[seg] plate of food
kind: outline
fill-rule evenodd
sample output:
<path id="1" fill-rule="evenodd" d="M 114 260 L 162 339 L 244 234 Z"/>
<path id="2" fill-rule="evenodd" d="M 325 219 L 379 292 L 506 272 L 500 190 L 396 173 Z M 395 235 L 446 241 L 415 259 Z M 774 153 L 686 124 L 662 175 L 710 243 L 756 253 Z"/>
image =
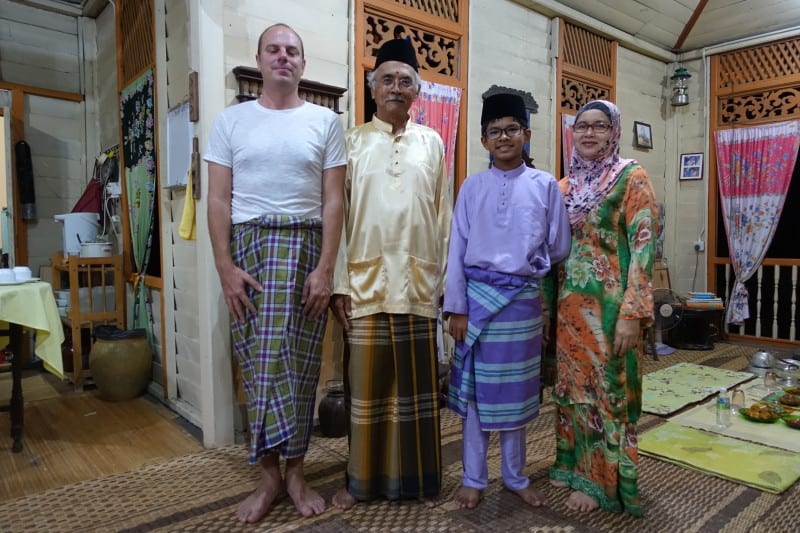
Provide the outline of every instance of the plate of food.
<path id="1" fill-rule="evenodd" d="M 791 428 L 800 430 L 800 416 L 790 416 L 788 417 L 784 417 L 783 420 L 787 426 Z"/>
<path id="2" fill-rule="evenodd" d="M 794 394 L 786 393 L 778 398 L 778 402 L 785 405 L 792 407 L 796 407 L 800 406 L 800 395 Z"/>
<path id="3" fill-rule="evenodd" d="M 747 408 L 740 408 L 739 413 L 746 419 L 754 422 L 765 423 L 772 423 L 781 418 L 781 416 L 786 412 L 778 406 L 766 403 L 756 403 Z"/>
<path id="4" fill-rule="evenodd" d="M 783 388 L 783 390 L 786 394 L 795 395 L 800 395 L 800 387 L 796 386 L 788 386 Z"/>

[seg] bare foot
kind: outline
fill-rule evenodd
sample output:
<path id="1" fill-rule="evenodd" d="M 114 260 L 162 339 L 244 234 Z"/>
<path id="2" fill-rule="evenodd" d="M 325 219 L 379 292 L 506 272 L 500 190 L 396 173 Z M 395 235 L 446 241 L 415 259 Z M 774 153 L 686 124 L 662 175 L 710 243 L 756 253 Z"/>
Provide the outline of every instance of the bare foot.
<path id="1" fill-rule="evenodd" d="M 579 491 L 573 491 L 570 495 L 566 502 L 566 506 L 573 511 L 588 512 L 598 509 L 599 505 L 595 499 L 584 493 Z"/>
<path id="2" fill-rule="evenodd" d="M 511 490 L 516 494 L 527 504 L 533 507 L 547 506 L 546 496 L 541 491 L 534 489 L 532 485 L 528 485 L 526 488 L 519 490 Z"/>
<path id="3" fill-rule="evenodd" d="M 560 488 L 565 488 L 569 487 L 568 483 L 567 483 L 563 481 L 550 479 L 550 483 L 553 487 Z"/>
<path id="4" fill-rule="evenodd" d="M 325 501 L 316 491 L 309 487 L 302 473 L 302 468 L 298 473 L 297 469 L 287 468 L 286 477 L 286 483 L 287 493 L 302 516 L 309 517 L 322 514 L 325 510 Z"/>
<path id="5" fill-rule="evenodd" d="M 248 496 L 237 508 L 237 518 L 244 523 L 255 523 L 262 519 L 269 511 L 273 503 L 281 493 L 283 489 L 279 468 L 275 465 L 274 467 L 264 468 L 261 481 L 255 491 Z"/>
<path id="6" fill-rule="evenodd" d="M 347 510 L 351 508 L 357 504 L 357 500 L 343 487 L 333 496 L 332 501 L 333 505 L 338 509 L 343 510 Z"/>
<path id="7" fill-rule="evenodd" d="M 462 486 L 456 493 L 454 499 L 461 509 L 472 509 L 476 508 L 480 501 L 481 497 L 481 491 L 471 487 Z"/>
<path id="8" fill-rule="evenodd" d="M 442 504 L 444 500 L 440 493 L 439 495 L 423 497 L 419 498 L 419 502 L 423 504 L 427 507 L 432 509 Z"/>

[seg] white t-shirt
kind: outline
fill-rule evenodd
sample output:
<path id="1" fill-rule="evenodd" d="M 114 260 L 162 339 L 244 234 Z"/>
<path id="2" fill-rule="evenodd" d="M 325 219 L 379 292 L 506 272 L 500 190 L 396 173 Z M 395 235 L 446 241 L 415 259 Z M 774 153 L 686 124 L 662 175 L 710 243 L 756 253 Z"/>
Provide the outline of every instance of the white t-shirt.
<path id="1" fill-rule="evenodd" d="M 306 102 L 299 107 L 285 110 L 269 110 L 254 100 L 226 108 L 215 118 L 204 160 L 232 168 L 232 223 L 236 224 L 270 214 L 321 218 L 322 188 L 322 174 L 324 170 L 346 164 L 343 128 L 338 115 L 327 108 Z"/>

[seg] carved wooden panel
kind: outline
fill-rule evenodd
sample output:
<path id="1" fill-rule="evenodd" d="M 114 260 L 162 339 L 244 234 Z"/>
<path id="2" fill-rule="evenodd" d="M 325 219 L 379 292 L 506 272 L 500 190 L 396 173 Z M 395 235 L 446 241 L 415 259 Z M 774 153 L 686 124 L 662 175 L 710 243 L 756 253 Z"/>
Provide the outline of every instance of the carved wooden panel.
<path id="1" fill-rule="evenodd" d="M 433 16 L 454 22 L 459 22 L 459 0 L 395 0 L 397 3 L 420 10 Z"/>
<path id="2" fill-rule="evenodd" d="M 800 75 L 800 39 L 795 38 L 788 40 L 776 42 L 718 55 L 719 67 L 716 83 L 717 89 L 727 89 L 744 85 L 771 81 L 779 83 L 787 77 Z"/>
<path id="3" fill-rule="evenodd" d="M 375 13 L 365 12 L 365 57 L 375 57 L 379 49 L 386 40 L 409 37 L 417 54 L 420 70 L 432 71 L 446 76 L 459 78 L 458 59 L 460 41 L 419 28 L 408 22 L 400 22 Z"/>
<path id="4" fill-rule="evenodd" d="M 728 97 L 722 97 L 718 99 L 718 108 L 719 126 L 764 123 L 791 119 L 800 117 L 800 87 L 787 87 L 781 89 L 766 91 L 757 94 L 739 95 Z"/>
<path id="5" fill-rule="evenodd" d="M 307 80 L 300 80 L 299 91 L 300 97 L 311 103 L 326 107 L 340 114 L 339 101 L 346 89 Z M 239 102 L 256 99 L 261 94 L 262 80 L 260 72 L 256 68 L 241 66 L 237 66 L 232 70 L 237 81 L 237 92 L 236 97 Z"/>
<path id="6" fill-rule="evenodd" d="M 563 111 L 571 111 L 575 114 L 581 106 L 590 101 L 599 99 L 610 100 L 610 89 L 603 87 L 563 76 L 561 83 L 560 106 Z"/>
<path id="7" fill-rule="evenodd" d="M 613 41 L 578 26 L 565 22 L 562 37 L 563 41 L 561 50 L 564 63 L 568 64 L 610 79 L 614 74 L 613 53 Z"/>
<path id="8" fill-rule="evenodd" d="M 153 35 L 153 6 L 151 1 L 131 0 L 125 0 L 117 3 L 118 15 L 119 42 L 121 48 L 119 56 L 120 66 L 119 64 L 121 86 L 126 86 L 137 78 L 148 67 L 155 62 Z"/>

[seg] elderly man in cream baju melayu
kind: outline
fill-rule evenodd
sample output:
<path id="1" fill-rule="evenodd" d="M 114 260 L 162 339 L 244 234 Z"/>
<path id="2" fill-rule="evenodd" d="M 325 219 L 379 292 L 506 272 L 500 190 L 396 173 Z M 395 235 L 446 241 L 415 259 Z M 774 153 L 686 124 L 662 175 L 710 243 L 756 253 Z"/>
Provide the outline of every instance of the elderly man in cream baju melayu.
<path id="1" fill-rule="evenodd" d="M 348 162 L 345 180 L 345 217 L 343 239 L 334 279 L 332 309 L 345 330 L 345 378 L 350 418 L 350 449 L 345 486 L 333 497 L 334 506 L 345 510 L 360 501 L 378 498 L 435 501 L 441 489 L 441 460 L 436 351 L 436 321 L 442 293 L 452 211 L 452 190 L 445 170 L 443 141 L 433 129 L 409 121 L 408 110 L 419 93 L 420 81 L 415 53 L 409 41 L 397 39 L 385 42 L 376 57 L 376 68 L 367 79 L 378 109 L 371 121 L 346 132 Z"/>

